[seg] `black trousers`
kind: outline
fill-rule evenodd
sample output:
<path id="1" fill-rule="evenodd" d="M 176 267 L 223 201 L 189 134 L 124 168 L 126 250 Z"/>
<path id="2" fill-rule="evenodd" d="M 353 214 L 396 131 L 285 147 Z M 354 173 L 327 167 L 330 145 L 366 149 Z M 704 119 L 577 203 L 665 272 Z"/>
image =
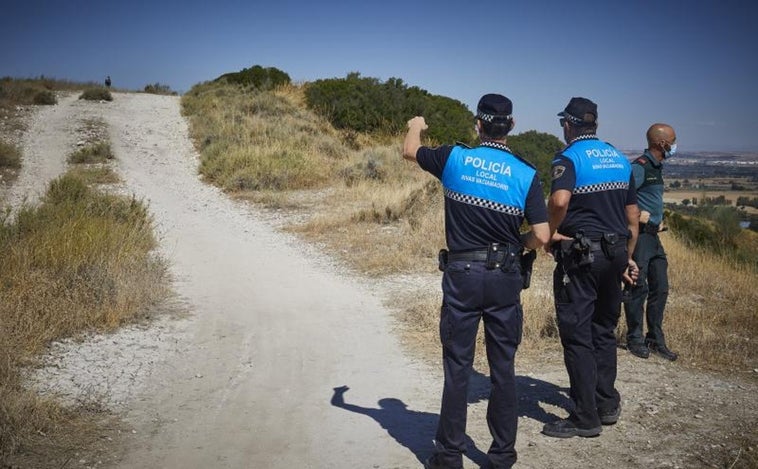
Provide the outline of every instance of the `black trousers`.
<path id="1" fill-rule="evenodd" d="M 558 326 L 564 353 L 564 359 L 570 381 L 570 395 L 575 407 L 568 418 L 580 428 L 587 429 L 601 426 L 598 410 L 611 410 L 619 404 L 620 396 L 615 387 L 617 368 L 617 356 L 615 331 L 620 314 L 622 274 L 627 265 L 628 254 L 625 246 L 618 249 L 612 260 L 606 257 L 601 250 L 594 251 L 594 260 L 589 266 L 577 267 L 559 258 L 553 277 L 553 283 Z"/>
<path id="2" fill-rule="evenodd" d="M 482 262 L 457 261 L 447 265 L 442 280 L 443 302 L 440 318 L 440 336 L 443 349 L 444 385 L 440 415 L 436 438 L 438 456 L 442 463 L 454 467 L 462 467 L 462 453 L 466 451 L 467 390 L 473 364 L 476 339 L 480 318 L 484 323 L 486 350 L 490 370 L 491 390 L 487 412 L 487 422 L 493 440 L 487 454 L 493 467 L 511 467 L 516 461 L 515 445 L 518 419 L 514 358 L 521 339 L 523 315 L 520 303 L 521 273 L 516 265 L 504 271 L 499 268 L 487 270 Z"/>
<path id="3" fill-rule="evenodd" d="M 640 233 L 633 256 L 640 270 L 640 274 L 635 286 L 630 287 L 629 297 L 625 304 L 625 312 L 627 327 L 627 343 L 643 343 L 643 316 L 647 322 L 647 339 L 659 345 L 665 345 L 665 339 L 662 327 L 664 312 L 668 296 L 669 285 L 667 272 L 668 266 L 666 254 L 657 234 Z"/>

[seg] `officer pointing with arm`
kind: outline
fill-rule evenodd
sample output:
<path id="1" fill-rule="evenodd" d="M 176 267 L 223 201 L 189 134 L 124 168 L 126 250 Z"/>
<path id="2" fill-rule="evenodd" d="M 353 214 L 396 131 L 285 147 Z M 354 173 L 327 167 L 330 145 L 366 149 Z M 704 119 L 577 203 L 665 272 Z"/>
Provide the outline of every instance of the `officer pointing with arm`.
<path id="1" fill-rule="evenodd" d="M 631 256 L 636 242 L 639 217 L 631 168 L 625 156 L 611 145 L 597 139 L 597 105 L 589 99 L 575 96 L 558 116 L 567 146 L 556 155 L 552 164 L 552 182 L 548 208 L 551 237 L 551 250 L 557 262 L 553 277 L 557 321 L 571 388 L 570 395 L 574 405 L 568 418 L 545 424 L 543 430 L 544 435 L 561 438 L 598 436 L 604 425 L 615 424 L 621 413 L 621 399 L 615 387 L 617 364 L 615 331 L 620 313 L 622 279 L 631 283 L 637 275 L 637 267 Z"/>
<path id="2" fill-rule="evenodd" d="M 523 249 L 539 249 L 549 240 L 549 229 L 542 187 L 534 167 L 513 153 L 506 145 L 506 137 L 514 125 L 511 100 L 499 94 L 486 94 L 477 105 L 476 128 L 482 144 L 474 148 L 461 145 L 432 148 L 421 146 L 421 132 L 428 128 L 424 118 L 419 116 L 409 120 L 402 155 L 442 181 L 445 198 L 445 229 L 447 249 L 440 252 L 440 268 L 444 271 L 442 280 L 443 302 L 440 313 L 440 336 L 443 349 L 444 385 L 440 415 L 436 436 L 436 452 L 425 463 L 425 468 L 462 468 L 462 455 L 466 450 L 467 389 L 473 363 L 477 331 L 480 320 L 484 321 L 485 337 L 492 387 L 488 406 L 487 419 L 493 440 L 487 454 L 492 468 L 510 468 L 516 461 L 515 445 L 518 417 L 514 362 L 515 354 L 521 338 L 523 316 L 520 300 L 523 279 L 519 260 Z M 525 217 L 531 230 L 522 235 L 519 230 Z"/>

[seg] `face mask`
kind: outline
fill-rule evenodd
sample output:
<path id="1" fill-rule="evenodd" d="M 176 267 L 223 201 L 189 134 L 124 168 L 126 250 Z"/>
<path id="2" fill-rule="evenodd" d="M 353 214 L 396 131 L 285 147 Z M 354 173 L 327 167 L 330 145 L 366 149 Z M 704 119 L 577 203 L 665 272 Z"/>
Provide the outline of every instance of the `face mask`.
<path id="1" fill-rule="evenodd" d="M 677 144 L 672 144 L 674 145 L 671 145 L 669 150 L 668 151 L 664 151 L 664 158 L 669 158 L 675 154 L 677 149 Z"/>

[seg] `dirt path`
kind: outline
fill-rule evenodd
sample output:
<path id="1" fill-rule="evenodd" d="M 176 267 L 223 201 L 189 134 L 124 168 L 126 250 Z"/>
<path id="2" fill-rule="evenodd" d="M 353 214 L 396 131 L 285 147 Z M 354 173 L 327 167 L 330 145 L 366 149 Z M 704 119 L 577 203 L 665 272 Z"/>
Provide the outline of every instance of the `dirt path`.
<path id="1" fill-rule="evenodd" d="M 272 228 L 261 213 L 235 202 L 197 178 L 197 162 L 176 97 L 115 93 L 113 102 L 83 106 L 64 100 L 52 111 L 40 112 L 36 132 L 51 128 L 60 137 L 46 136 L 39 150 L 24 160 L 33 170 L 23 181 L 52 177 L 62 169 L 58 146 L 70 129 L 53 123 L 81 119 L 82 111 L 98 113 L 107 123 L 125 190 L 147 200 L 159 228 L 162 254 L 170 261 L 176 290 L 189 315 L 183 319 L 165 318 L 149 328 L 134 327 L 80 344 L 62 344 L 49 358 L 51 365 L 31 380 L 76 400 L 99 385 L 95 394 L 122 417 L 130 432 L 118 439 L 110 458 L 97 462 L 84 457 L 71 467 L 252 468 L 415 468 L 431 452 L 442 380 L 440 365 L 414 357 L 397 341 L 391 311 L 383 305 L 391 288 L 355 277 L 320 252 Z M 757 410 L 755 377 L 722 378 L 692 371 L 657 359 L 634 360 L 621 350 L 618 387 L 625 407 L 620 423 L 593 439 L 554 440 L 538 434 L 544 422 L 566 414 L 568 381 L 559 354 L 517 361 L 521 414 L 518 441 L 519 468 L 633 468 L 748 467 L 745 461 L 755 461 Z M 488 378 L 477 372 L 472 384 L 468 431 L 473 443 L 464 467 L 483 465 L 489 440 L 485 419 Z M 348 386 L 342 398 L 334 398 L 334 388 Z"/>

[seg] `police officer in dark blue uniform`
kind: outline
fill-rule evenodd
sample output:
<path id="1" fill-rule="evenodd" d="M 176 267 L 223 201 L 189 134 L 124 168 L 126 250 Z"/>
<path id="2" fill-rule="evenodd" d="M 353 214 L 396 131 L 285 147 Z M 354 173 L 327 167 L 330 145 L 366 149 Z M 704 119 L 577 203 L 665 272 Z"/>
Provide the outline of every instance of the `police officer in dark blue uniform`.
<path id="1" fill-rule="evenodd" d="M 537 171 L 532 165 L 514 154 L 506 145 L 506 136 L 514 125 L 511 100 L 499 94 L 486 94 L 479 100 L 475 125 L 482 144 L 474 148 L 460 145 L 432 148 L 420 146 L 420 134 L 427 126 L 423 117 L 415 117 L 409 121 L 402 155 L 443 181 L 445 200 L 445 231 L 448 250 L 440 251 L 440 267 L 444 272 L 442 281 L 443 301 L 440 316 L 440 335 L 443 348 L 444 386 L 440 416 L 436 436 L 437 451 L 425 463 L 426 468 L 462 468 L 462 455 L 466 449 L 467 389 L 473 363 L 476 337 L 480 319 L 484 324 L 487 356 L 490 368 L 491 391 L 487 414 L 487 419 L 493 440 L 487 454 L 492 468 L 510 468 L 516 461 L 515 445 L 518 416 L 515 380 L 514 357 L 521 338 L 523 316 L 520 301 L 523 280 L 520 260 L 524 247 L 535 251 L 550 239 L 546 208 Z M 521 235 L 520 227 L 525 217 L 531 230 Z"/>
<path id="2" fill-rule="evenodd" d="M 542 430 L 545 435 L 563 438 L 576 436 L 589 437 L 600 435 L 603 424 L 615 424 L 619 417 L 621 408 L 620 396 L 615 387 L 617 362 L 615 330 L 620 314 L 622 278 L 631 283 L 637 274 L 637 267 L 631 257 L 637 237 L 639 217 L 631 167 L 625 156 L 611 145 L 596 138 L 597 106 L 589 99 L 575 96 L 559 116 L 567 146 L 557 154 L 552 163 L 552 184 L 548 207 L 552 252 L 557 262 L 553 277 L 553 284 L 558 326 L 570 383 L 570 396 L 575 406 L 567 419 L 547 423 Z"/>

